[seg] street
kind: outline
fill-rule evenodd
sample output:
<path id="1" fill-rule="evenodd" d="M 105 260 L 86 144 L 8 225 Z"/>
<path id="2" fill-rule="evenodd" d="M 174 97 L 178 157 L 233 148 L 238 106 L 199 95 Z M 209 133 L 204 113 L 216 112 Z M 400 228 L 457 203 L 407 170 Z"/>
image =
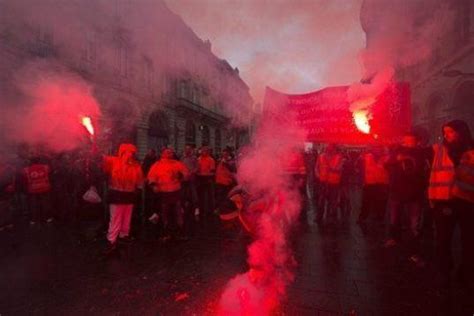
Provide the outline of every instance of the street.
<path id="1" fill-rule="evenodd" d="M 102 256 L 105 240 L 81 243 L 70 227 L 55 224 L 31 227 L 26 226 L 1 233 L 1 262 L 2 272 L 0 282 L 0 314 L 5 315 L 42 314 L 73 315 L 213 315 L 222 290 L 229 279 L 246 269 L 246 246 L 251 240 L 237 227 L 223 227 L 218 223 L 200 225 L 191 240 L 184 242 L 172 242 L 164 244 L 158 241 L 146 242 L 138 240 L 129 245 L 122 245 L 119 255 L 109 258 Z M 322 227 L 312 226 L 307 231 L 295 237 L 295 254 L 298 264 L 294 283 L 289 286 L 288 293 L 277 315 L 436 315 L 441 313 L 442 302 L 436 293 L 435 268 L 432 262 L 432 242 L 429 237 L 424 244 L 424 255 L 428 263 L 424 268 L 415 267 L 408 260 L 408 255 L 402 246 L 392 249 L 383 248 L 384 230 L 380 224 L 369 223 L 363 228 L 352 222 L 329 224 Z M 474 309 L 472 301 L 455 285 L 451 315 L 469 315 Z"/>

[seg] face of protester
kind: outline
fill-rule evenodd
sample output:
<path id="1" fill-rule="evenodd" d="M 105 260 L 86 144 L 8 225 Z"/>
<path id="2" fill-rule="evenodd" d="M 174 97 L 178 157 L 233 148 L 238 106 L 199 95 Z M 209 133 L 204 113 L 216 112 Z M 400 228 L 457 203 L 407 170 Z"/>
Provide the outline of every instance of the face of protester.
<path id="1" fill-rule="evenodd" d="M 133 158 L 134 153 L 135 152 L 131 151 L 128 150 L 123 152 L 121 157 L 122 161 L 127 162 L 127 163 L 131 162 Z"/>
<path id="2" fill-rule="evenodd" d="M 444 139 L 449 143 L 453 143 L 459 140 L 459 134 L 452 128 L 448 126 L 445 126 L 443 129 Z"/>
<path id="3" fill-rule="evenodd" d="M 406 135 L 405 137 L 404 135 L 402 142 L 402 146 L 409 148 L 415 148 L 417 145 L 417 141 L 416 137 L 415 137 L 411 135 Z"/>
<path id="4" fill-rule="evenodd" d="M 205 156 L 209 156 L 209 149 L 205 148 L 201 151 L 202 156 L 207 157 Z"/>
<path id="5" fill-rule="evenodd" d="M 230 160 L 231 157 L 229 152 L 227 151 L 223 151 L 222 154 L 222 158 L 225 160 Z"/>
<path id="6" fill-rule="evenodd" d="M 173 159 L 173 151 L 169 149 L 165 149 L 162 153 L 161 157 L 163 158 L 161 159 Z"/>
<path id="7" fill-rule="evenodd" d="M 191 156 L 193 153 L 193 148 L 191 146 L 187 146 L 186 145 L 185 150 L 184 152 L 186 156 Z"/>

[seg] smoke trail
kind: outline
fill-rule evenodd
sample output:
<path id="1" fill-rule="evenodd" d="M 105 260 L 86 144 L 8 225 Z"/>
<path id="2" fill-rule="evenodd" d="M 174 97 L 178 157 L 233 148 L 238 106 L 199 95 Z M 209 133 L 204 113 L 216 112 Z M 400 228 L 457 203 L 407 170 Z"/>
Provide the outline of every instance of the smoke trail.
<path id="1" fill-rule="evenodd" d="M 296 187 L 284 173 L 284 162 L 294 151 L 298 147 L 302 145 L 305 134 L 292 124 L 292 118 L 284 117 L 285 113 L 276 107 L 272 113 L 266 112 L 264 119 L 259 128 L 251 145 L 242 160 L 238 172 L 238 180 L 251 195 L 261 197 L 267 201 L 265 208 L 253 210 L 257 218 L 257 230 L 255 240 L 248 248 L 248 260 L 249 270 L 245 273 L 237 276 L 228 283 L 221 297 L 219 304 L 219 315 L 267 315 L 276 309 L 286 292 L 286 287 L 293 279 L 293 269 L 296 263 L 293 257 L 289 239 L 290 233 L 296 222 L 299 214 L 301 202 Z"/>
<path id="2" fill-rule="evenodd" d="M 16 90 L 18 95 L 14 103 L 4 105 L 5 112 L 2 118 L 2 124 L 8 143 L 26 143 L 34 146 L 40 145 L 57 152 L 71 150 L 80 146 L 84 141 L 85 130 L 81 123 L 82 116 L 89 116 L 96 120 L 100 117 L 99 105 L 92 93 L 91 87 L 80 77 L 69 72 L 63 67 L 55 63 L 43 61 L 35 61 L 27 64 L 15 73 L 12 82 L 13 86 L 12 90 Z"/>
<path id="3" fill-rule="evenodd" d="M 448 4 L 436 1 L 426 0 L 419 0 L 403 2 L 384 0 L 365 0 L 361 9 L 361 22 L 367 34 L 366 48 L 360 52 L 360 58 L 365 70 L 363 78 L 364 83 L 355 83 L 348 89 L 347 100 L 351 105 L 351 110 L 354 114 L 354 118 L 362 116 L 368 123 L 372 118 L 372 106 L 376 98 L 395 80 L 407 80 L 396 75 L 399 71 L 424 62 L 430 58 L 439 47 L 439 39 L 443 36 L 444 32 L 452 27 L 455 15 L 453 11 Z"/>

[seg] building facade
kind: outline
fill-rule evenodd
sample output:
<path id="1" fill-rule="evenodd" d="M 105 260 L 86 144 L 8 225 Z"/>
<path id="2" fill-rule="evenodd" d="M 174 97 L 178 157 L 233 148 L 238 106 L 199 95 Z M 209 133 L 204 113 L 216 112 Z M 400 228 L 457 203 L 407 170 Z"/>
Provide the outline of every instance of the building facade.
<path id="1" fill-rule="evenodd" d="M 198 146 L 209 145 L 216 153 L 226 146 L 237 148 L 248 140 L 250 128 L 247 124 L 234 125 L 233 115 L 237 113 L 248 123 L 253 102 L 248 87 L 239 75 L 238 69 L 231 67 L 227 61 L 219 58 L 212 53 L 210 42 L 201 40 L 189 27 L 160 0 L 154 1 L 138 0 L 84 1 L 74 0 L 61 2 L 45 0 L 22 6 L 22 0 L 17 4 L 13 1 L 0 3 L 0 82 L 9 82 L 17 69 L 37 60 L 54 61 L 80 77 L 93 86 L 94 95 L 100 104 L 103 115 L 100 119 L 100 137 L 108 147 L 113 148 L 121 141 L 134 141 L 139 149 L 139 156 L 143 157 L 148 149 L 159 149 L 165 146 L 172 147 L 181 152 L 186 144 Z"/>
<path id="2" fill-rule="evenodd" d="M 453 119 L 462 119 L 466 121 L 474 132 L 474 3 L 470 0 L 449 0 L 447 1 L 417 1 L 422 7 L 418 12 L 420 19 L 428 20 L 432 23 L 439 23 L 439 31 L 430 46 L 430 52 L 427 58 L 423 58 L 418 62 L 405 66 L 397 66 L 396 71 L 396 79 L 409 82 L 411 86 L 413 119 L 414 128 L 425 135 L 427 141 L 439 141 L 441 134 L 441 124 Z M 364 0 L 361 10 L 361 23 L 366 35 L 368 49 L 375 36 L 379 36 L 384 27 L 384 14 L 390 14 L 391 6 L 395 5 L 402 6 L 401 2 Z M 445 15 L 445 20 L 440 20 L 433 14 L 441 7 Z M 415 6 L 405 6 L 404 10 L 417 10 Z M 416 12 L 408 12 L 409 16 Z M 414 51 L 421 47 L 413 47 Z M 415 26 L 417 22 L 423 23 L 423 21 L 415 21 Z"/>

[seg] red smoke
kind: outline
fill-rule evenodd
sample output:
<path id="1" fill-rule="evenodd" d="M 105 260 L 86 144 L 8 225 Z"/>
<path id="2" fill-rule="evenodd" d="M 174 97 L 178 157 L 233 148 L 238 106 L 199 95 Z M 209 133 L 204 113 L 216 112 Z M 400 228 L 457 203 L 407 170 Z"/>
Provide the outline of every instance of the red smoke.
<path id="1" fill-rule="evenodd" d="M 266 209 L 255 209 L 257 221 L 256 226 L 255 241 L 248 247 L 248 260 L 249 270 L 245 273 L 237 276 L 228 283 L 221 297 L 219 304 L 219 315 L 268 315 L 278 307 L 281 300 L 285 295 L 287 286 L 293 279 L 293 269 L 296 265 L 289 242 L 289 235 L 297 220 L 301 203 L 296 187 L 291 182 L 284 170 L 284 161 L 292 154 L 296 147 L 302 147 L 305 136 L 303 132 L 294 126 L 292 118 L 285 117 L 276 106 L 270 115 L 267 111 L 252 143 L 247 149 L 239 165 L 238 180 L 251 195 L 261 197 L 269 202 L 264 204 Z"/>
<path id="2" fill-rule="evenodd" d="M 81 119 L 85 116 L 97 121 L 100 115 L 99 105 L 92 93 L 90 86 L 77 76 L 66 72 L 60 67 L 51 63 L 34 62 L 29 64 L 15 74 L 16 91 L 22 98 L 15 98 L 18 103 L 8 104 L 5 121 L 8 133 L 7 137 L 9 141 L 27 143 L 31 145 L 42 145 L 56 152 L 74 149 L 83 143 L 86 132 Z"/>

